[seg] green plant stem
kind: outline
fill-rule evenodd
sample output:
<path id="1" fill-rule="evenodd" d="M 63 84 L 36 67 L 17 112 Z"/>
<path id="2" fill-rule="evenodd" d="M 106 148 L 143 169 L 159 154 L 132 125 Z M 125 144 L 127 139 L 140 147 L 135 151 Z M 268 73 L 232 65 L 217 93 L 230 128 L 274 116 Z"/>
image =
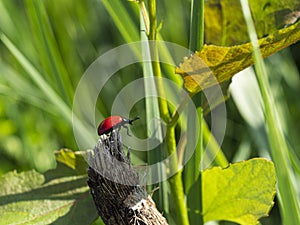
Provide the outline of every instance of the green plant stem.
<path id="1" fill-rule="evenodd" d="M 202 213 L 202 205 L 203 207 L 202 200 L 202 179 L 201 162 L 203 150 L 203 132 L 202 125 L 203 121 L 202 115 L 203 117 L 202 107 L 197 108 L 197 112 L 199 124 L 198 123 L 199 128 L 198 141 L 194 153 L 185 166 L 184 173 L 184 182 L 185 192 L 187 196 L 187 204 L 189 208 L 188 214 L 189 216 L 189 222 L 192 224 L 197 224 L 201 225 L 204 224 Z M 194 122 L 193 120 L 189 122 Z"/>
<path id="2" fill-rule="evenodd" d="M 157 24 L 156 17 L 156 1 L 154 0 L 149 0 L 149 22 L 150 20 L 149 35 L 148 37 L 150 41 L 151 40 L 155 41 L 156 39 L 156 28 Z M 164 121 L 169 121 L 170 117 L 167 103 L 164 97 L 165 95 L 163 86 L 162 81 L 161 79 L 157 79 L 157 88 L 159 93 L 160 99 L 159 97 L 160 111 L 161 115 Z M 160 65 L 159 61 L 158 52 L 157 46 L 155 42 L 152 42 L 150 46 L 151 57 L 152 61 L 152 65 L 154 76 L 160 78 L 162 77 Z"/>
<path id="3" fill-rule="evenodd" d="M 190 99 L 193 95 L 194 94 L 189 94 L 189 95 L 185 97 L 186 98 L 182 100 L 180 104 L 175 111 L 172 116 L 169 123 L 169 126 L 174 126 L 177 122 L 179 118 L 180 113 L 181 113 L 186 105 L 189 101 Z"/>
<path id="4" fill-rule="evenodd" d="M 229 163 L 227 159 L 217 142 L 214 137 L 211 133 L 209 128 L 206 122 L 203 119 L 202 126 L 203 134 L 203 138 L 204 144 L 206 144 L 208 149 L 211 156 L 211 157 L 209 160 L 210 162 L 213 157 L 215 164 L 222 167 L 222 168 L 226 168 L 227 167 Z"/>
<path id="5" fill-rule="evenodd" d="M 142 17 L 144 26 L 143 27 L 144 31 L 145 30 L 147 35 L 149 35 L 150 24 L 149 17 L 144 1 L 145 0 L 140 0 L 139 4 L 140 8 L 140 16 Z M 142 29 L 141 31 L 143 31 Z"/>
<path id="6" fill-rule="evenodd" d="M 204 151 L 203 146 L 203 121 L 204 123 L 203 115 L 203 111 L 200 106 L 197 110 L 198 114 L 200 130 L 198 143 L 193 157 L 195 163 L 191 164 L 195 168 L 186 168 L 187 170 L 191 169 L 195 171 L 189 171 L 189 174 L 194 174 L 194 179 L 189 178 L 190 184 L 186 183 L 187 187 L 195 186 L 194 187 L 197 191 L 196 193 L 192 193 L 195 198 L 194 202 L 188 198 L 189 204 L 191 207 L 200 211 L 200 214 L 196 214 L 193 212 L 188 212 L 192 223 L 196 222 L 201 225 L 204 224 L 202 213 L 202 207 L 203 209 L 202 200 L 202 179 L 201 164 L 203 156 Z M 192 51 L 201 50 L 203 46 L 204 42 L 204 0 L 191 0 L 191 11 L 190 28 L 190 32 L 189 49 Z M 202 98 L 199 99 L 202 101 Z"/>
<path id="7" fill-rule="evenodd" d="M 169 182 L 176 211 L 178 220 L 178 224 L 185 225 L 189 225 L 188 213 L 187 210 L 185 202 L 185 198 L 182 180 L 182 169 L 178 170 L 178 163 L 176 151 L 176 147 L 175 128 L 174 126 L 168 126 L 166 135 L 166 139 L 168 148 L 168 154 L 170 159 L 169 162 L 169 170 L 170 172 L 177 171 L 176 174 L 169 178 L 168 181 Z"/>
<path id="8" fill-rule="evenodd" d="M 173 200 L 174 200 L 176 212 L 177 213 L 178 223 L 182 225 L 187 225 L 189 224 L 187 208 L 186 209 L 185 198 L 182 180 L 182 171 L 178 169 L 178 161 L 176 151 L 175 125 L 173 126 L 168 126 L 167 130 L 166 137 L 168 152 L 168 156 L 170 156 L 169 171 L 178 171 L 177 173 L 175 175 L 168 179 L 170 186 Z M 157 86 L 158 91 L 160 96 L 159 101 L 161 117 L 162 117 L 164 121 L 168 123 L 170 120 L 170 115 L 167 102 L 165 97 L 164 88 L 162 83 L 162 79 L 158 79 Z M 148 0 L 150 28 L 149 26 L 149 40 L 156 40 L 156 30 L 157 26 L 156 15 L 156 0 Z M 160 78 L 162 77 L 160 65 L 158 58 L 158 50 L 154 41 L 150 47 L 151 54 L 152 60 L 152 64 L 153 72 L 156 77 Z"/>
<path id="9" fill-rule="evenodd" d="M 154 128 L 151 124 L 151 118 L 160 118 L 159 106 L 159 102 L 157 98 L 145 98 L 146 110 L 146 114 L 147 134 L 149 137 L 151 136 L 162 143 L 163 139 L 162 129 L 159 125 L 155 127 L 155 131 L 153 135 L 151 131 Z M 149 18 L 147 10 L 145 6 L 144 1 L 140 1 L 140 11 L 141 37 L 141 41 L 145 43 L 142 48 L 143 54 L 141 55 L 146 58 L 150 58 L 150 47 L 148 43 L 147 44 L 148 39 L 147 35 L 149 31 Z M 156 88 L 154 76 L 151 62 L 145 61 L 143 59 L 143 75 L 145 79 L 145 96 L 150 96 Z M 156 200 L 156 205 L 159 209 L 163 209 L 167 220 L 168 219 L 169 211 L 168 191 L 167 182 L 160 182 L 158 185 L 158 200 Z M 159 153 L 151 151 L 147 151 L 147 161 L 148 165 L 152 165 L 160 161 L 164 156 L 163 147 L 160 147 L 161 151 Z M 166 180 L 166 172 L 164 167 L 159 164 L 156 164 L 157 168 L 157 176 L 159 176 L 161 180 Z M 148 191 L 151 192 L 153 187 L 150 184 L 148 187 Z M 146 149 L 151 149 L 148 145 Z"/>
<path id="10" fill-rule="evenodd" d="M 293 184 L 293 179 L 294 175 L 292 170 L 292 166 L 289 157 L 289 150 L 282 131 L 281 126 L 277 118 L 277 114 L 275 106 L 275 102 L 272 93 L 271 93 L 266 71 L 260 51 L 257 37 L 248 2 L 247 0 L 241 0 L 241 3 L 251 42 L 253 46 L 255 63 L 256 76 L 263 100 L 265 117 L 267 126 L 271 154 L 274 161 L 278 180 L 278 191 L 283 220 L 283 224 L 300 224 L 300 208 L 297 200 L 299 200 L 296 189 Z"/>
<path id="11" fill-rule="evenodd" d="M 149 5 L 149 19 L 150 23 L 149 34 L 149 40 L 156 40 L 157 23 L 156 16 L 156 1 L 154 0 L 150 0 L 148 1 Z"/>
<path id="12" fill-rule="evenodd" d="M 204 0 L 192 0 L 191 3 L 191 10 L 190 29 L 190 36 L 189 49 L 192 51 L 196 51 L 196 50 L 200 51 L 202 49 L 204 42 Z"/>

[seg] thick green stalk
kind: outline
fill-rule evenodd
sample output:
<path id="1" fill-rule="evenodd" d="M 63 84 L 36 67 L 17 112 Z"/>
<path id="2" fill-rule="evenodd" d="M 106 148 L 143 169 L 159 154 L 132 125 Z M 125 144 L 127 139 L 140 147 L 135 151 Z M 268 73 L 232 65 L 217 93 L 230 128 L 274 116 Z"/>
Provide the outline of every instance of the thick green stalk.
<path id="1" fill-rule="evenodd" d="M 198 125 L 199 127 L 198 142 L 193 155 L 186 165 L 184 172 L 185 192 L 187 196 L 187 204 L 189 208 L 189 220 L 191 224 L 197 224 L 201 225 L 204 224 L 202 213 L 202 178 L 201 163 L 203 156 L 202 157 L 203 151 L 203 131 L 202 126 L 204 121 L 202 117 L 203 117 L 202 107 L 198 107 L 197 111 L 199 123 Z M 189 121 L 194 122 L 195 121 Z"/>
<path id="2" fill-rule="evenodd" d="M 278 180 L 278 191 L 280 204 L 283 220 L 283 224 L 300 224 L 300 208 L 298 202 L 297 190 L 293 184 L 294 180 L 294 174 L 292 170 L 292 164 L 289 158 L 289 150 L 282 131 L 277 115 L 274 98 L 270 90 L 270 86 L 268 80 L 266 71 L 260 51 L 257 37 L 248 2 L 247 0 L 241 0 L 241 3 L 249 34 L 252 45 L 253 45 L 255 62 L 256 76 L 263 100 L 265 117 L 268 131 L 268 135 L 270 146 L 271 156 L 274 161 Z"/>
<path id="3" fill-rule="evenodd" d="M 189 216 L 192 223 L 196 223 L 200 225 L 204 224 L 202 213 L 202 176 L 200 169 L 201 169 L 201 163 L 203 156 L 204 149 L 203 148 L 203 132 L 202 125 L 204 121 L 203 116 L 203 111 L 200 106 L 198 109 L 198 114 L 200 130 L 198 143 L 195 152 L 193 156 L 193 161 L 189 163 L 186 168 L 186 175 L 194 175 L 193 179 L 189 177 L 187 180 L 186 187 L 194 186 L 194 191 L 196 188 L 196 192 L 191 191 L 188 195 L 188 200 L 189 206 L 192 210 L 189 212 Z M 192 0 L 191 3 L 190 33 L 189 46 L 190 51 L 200 51 L 203 46 L 204 42 L 204 0 Z M 193 213 L 195 210 L 201 212 L 200 214 Z M 198 101 L 202 101 L 201 97 Z M 189 167 L 188 165 L 193 165 Z"/>
<path id="4" fill-rule="evenodd" d="M 150 22 L 149 35 L 149 40 L 156 40 L 157 23 L 156 16 L 156 1 L 154 0 L 150 0 L 148 1 L 149 7 L 149 18 Z"/>
<path id="5" fill-rule="evenodd" d="M 196 51 L 196 50 L 200 51 L 203 46 L 204 42 L 204 0 L 192 0 L 191 3 L 191 10 L 190 29 L 190 34 L 189 49 L 192 51 Z"/>
<path id="6" fill-rule="evenodd" d="M 182 171 L 178 171 L 176 174 L 170 178 L 168 180 L 170 184 L 171 191 L 173 200 L 175 204 L 175 208 L 177 213 L 178 223 L 182 225 L 189 225 L 188 214 L 185 202 L 185 197 L 183 188 L 182 177 Z M 168 151 L 168 155 L 171 156 L 169 167 L 170 171 L 177 171 L 178 169 L 178 161 L 176 151 L 176 147 L 175 126 L 168 126 L 166 137 Z M 149 26 L 149 40 L 156 40 L 157 23 L 156 16 L 156 0 L 148 0 L 150 28 Z M 160 79 L 158 79 L 157 86 L 160 98 L 159 97 L 160 111 L 161 115 L 164 121 L 169 122 L 170 120 L 170 115 L 166 99 L 163 85 Z M 162 77 L 160 65 L 158 55 L 158 50 L 155 42 L 150 46 L 151 50 L 153 74 L 159 78 Z"/>
<path id="7" fill-rule="evenodd" d="M 175 127 L 173 126 L 168 126 L 167 132 L 166 134 L 166 138 L 168 149 L 168 155 L 170 156 L 169 165 L 169 172 L 178 171 L 177 173 L 168 179 L 170 186 L 171 191 L 173 200 L 177 215 L 178 220 L 178 224 L 183 225 L 189 225 L 188 213 L 187 211 L 185 198 L 182 180 L 182 169 L 178 170 L 178 163 L 176 149 Z"/>
<path id="8" fill-rule="evenodd" d="M 146 98 L 145 100 L 146 108 L 147 136 L 163 142 L 163 138 L 162 129 L 158 123 L 154 128 L 150 121 L 154 118 L 159 118 L 160 114 L 159 109 L 159 102 L 158 98 Z M 147 59 L 149 59 L 151 54 L 150 51 L 150 47 L 147 43 L 148 39 L 147 35 L 149 31 L 149 18 L 147 10 L 144 1 L 140 1 L 140 27 L 141 41 L 146 42 L 142 46 L 143 55 Z M 143 75 L 145 79 L 145 96 L 150 96 L 156 89 L 156 85 L 151 62 L 146 61 L 148 60 L 143 60 Z M 160 182 L 158 188 L 158 200 L 156 200 L 156 204 L 158 208 L 163 210 L 167 220 L 169 214 L 169 210 L 168 191 L 167 182 Z M 147 151 L 147 161 L 148 165 L 151 165 L 156 164 L 157 174 L 160 180 L 166 180 L 166 173 L 164 167 L 159 164 L 155 163 L 158 162 L 164 157 L 163 148 L 161 146 L 161 150 L 158 154 L 156 151 Z M 151 192 L 153 187 L 150 184 L 148 187 L 148 191 Z M 153 127 L 155 131 L 153 135 Z M 149 145 L 146 149 L 150 149 Z"/>
<path id="9" fill-rule="evenodd" d="M 149 32 L 149 40 L 151 40 L 155 41 L 156 39 L 156 31 L 157 27 L 156 14 L 156 1 L 154 0 L 149 0 L 149 19 L 150 23 Z M 170 117 L 167 102 L 165 99 L 165 94 L 163 85 L 160 78 L 159 80 L 158 78 L 157 83 L 157 88 L 159 93 L 160 99 L 159 98 L 160 109 L 161 117 L 162 115 L 164 121 L 169 121 Z M 153 72 L 156 77 L 161 78 L 162 77 L 160 65 L 159 61 L 157 45 L 153 41 L 150 46 L 153 71 Z"/>

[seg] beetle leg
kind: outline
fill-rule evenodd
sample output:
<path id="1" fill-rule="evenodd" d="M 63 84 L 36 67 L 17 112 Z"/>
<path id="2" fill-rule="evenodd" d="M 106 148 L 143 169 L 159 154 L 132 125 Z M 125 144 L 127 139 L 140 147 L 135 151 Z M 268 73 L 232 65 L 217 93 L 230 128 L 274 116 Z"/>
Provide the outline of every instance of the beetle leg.
<path id="1" fill-rule="evenodd" d="M 129 132 L 129 130 L 127 126 L 123 126 L 125 129 L 126 127 L 127 133 L 128 134 L 126 135 L 131 136 Z"/>

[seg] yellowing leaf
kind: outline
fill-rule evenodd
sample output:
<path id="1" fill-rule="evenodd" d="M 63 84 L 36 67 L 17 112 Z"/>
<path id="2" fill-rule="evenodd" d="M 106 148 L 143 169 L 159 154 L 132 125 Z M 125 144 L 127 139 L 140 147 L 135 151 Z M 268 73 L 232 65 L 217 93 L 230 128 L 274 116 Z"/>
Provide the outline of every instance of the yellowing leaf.
<path id="1" fill-rule="evenodd" d="M 233 45 L 233 43 L 237 44 L 246 43 L 249 39 L 247 33 L 247 29 L 241 9 L 240 0 L 218 0 L 214 1 L 210 0 L 205 2 L 204 15 L 205 31 L 204 33 L 206 42 L 211 44 L 225 46 Z"/>
<path id="2" fill-rule="evenodd" d="M 197 52 L 189 58 L 185 58 L 183 63 L 181 63 L 175 72 L 184 77 L 184 85 L 187 90 L 192 93 L 196 93 L 207 88 L 230 79 L 238 72 L 254 64 L 254 61 L 252 57 L 252 52 L 253 48 L 250 42 L 245 44 L 228 47 L 226 47 L 211 45 L 205 45 L 200 52 Z M 286 28 L 280 30 L 259 40 L 259 43 L 263 57 L 267 57 L 276 52 L 294 43 L 300 39 L 300 20 L 297 23 Z"/>
<path id="3" fill-rule="evenodd" d="M 72 151 L 67 149 L 62 149 L 59 151 L 55 152 L 56 158 L 56 160 L 67 165 L 69 167 L 73 169 L 77 168 L 76 167 L 76 159 L 75 152 Z"/>
<path id="4" fill-rule="evenodd" d="M 260 218 L 268 215 L 268 213 L 273 205 L 273 199 L 275 195 L 276 187 L 276 182 L 275 169 L 272 162 L 261 158 L 256 158 L 246 161 L 232 164 L 227 168 L 215 167 L 204 171 L 202 176 L 203 194 L 203 213 L 204 221 L 207 222 L 213 220 L 225 220 L 247 225 L 257 224 Z"/>
<path id="5" fill-rule="evenodd" d="M 67 166 L 77 172 L 77 174 L 86 174 L 86 171 L 88 167 L 87 161 L 83 158 L 86 157 L 87 152 L 85 151 L 79 151 L 75 152 L 71 150 L 67 149 L 62 149 L 60 150 L 55 152 L 56 160 L 61 163 Z"/>
<path id="6" fill-rule="evenodd" d="M 249 37 L 247 31 L 247 27 L 244 18 L 240 2 L 240 0 L 207 0 L 205 3 L 204 13 L 205 31 L 205 39 L 207 43 L 224 46 L 230 46 L 249 42 Z M 248 0 L 252 17 L 254 21 L 258 37 L 261 38 L 275 32 L 279 29 L 281 29 L 288 25 L 295 23 L 300 16 L 300 4 L 299 0 L 284 1 L 280 0 Z"/>

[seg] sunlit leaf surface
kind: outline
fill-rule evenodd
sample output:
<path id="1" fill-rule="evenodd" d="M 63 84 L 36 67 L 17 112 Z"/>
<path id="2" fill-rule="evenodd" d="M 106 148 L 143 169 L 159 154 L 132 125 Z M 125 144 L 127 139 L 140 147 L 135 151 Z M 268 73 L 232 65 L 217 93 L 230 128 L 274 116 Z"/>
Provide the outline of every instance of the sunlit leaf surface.
<path id="1" fill-rule="evenodd" d="M 213 220 L 225 220 L 247 225 L 256 224 L 261 217 L 267 216 L 269 211 L 273 205 L 273 199 L 275 195 L 276 187 L 276 179 L 274 166 L 272 162 L 261 158 L 255 158 L 250 160 L 232 164 L 228 168 L 214 167 L 203 172 L 203 214 L 205 222 Z"/>
<path id="2" fill-rule="evenodd" d="M 96 209 L 89 193 L 87 182 L 87 175 L 78 175 L 78 169 L 87 164 L 82 161 L 75 166 L 70 159 L 70 151 L 62 150 L 60 155 L 61 161 L 69 161 L 68 165 L 59 163 L 56 169 L 48 171 L 44 175 L 34 171 L 30 171 L 18 173 L 14 171 L 3 175 L 0 179 L 0 217 L 1 224 L 53 224 L 55 221 L 55 224 L 91 224 L 97 217 Z M 76 153 L 73 163 L 78 157 L 83 158 Z M 65 158 L 63 160 L 61 154 L 64 154 Z M 69 167 L 73 164 L 74 170 Z"/>
<path id="3" fill-rule="evenodd" d="M 240 71 L 254 64 L 254 61 L 252 57 L 252 46 L 250 42 L 245 44 L 228 47 L 212 45 L 205 45 L 201 51 L 196 53 L 189 58 L 185 58 L 183 62 L 176 69 L 176 73 L 182 75 L 184 79 L 184 85 L 187 90 L 192 93 L 196 93 L 202 90 L 217 84 L 228 80 Z M 295 24 L 280 30 L 264 38 L 259 39 L 259 43 L 262 55 L 266 57 L 296 42 L 300 39 L 300 21 Z"/>

